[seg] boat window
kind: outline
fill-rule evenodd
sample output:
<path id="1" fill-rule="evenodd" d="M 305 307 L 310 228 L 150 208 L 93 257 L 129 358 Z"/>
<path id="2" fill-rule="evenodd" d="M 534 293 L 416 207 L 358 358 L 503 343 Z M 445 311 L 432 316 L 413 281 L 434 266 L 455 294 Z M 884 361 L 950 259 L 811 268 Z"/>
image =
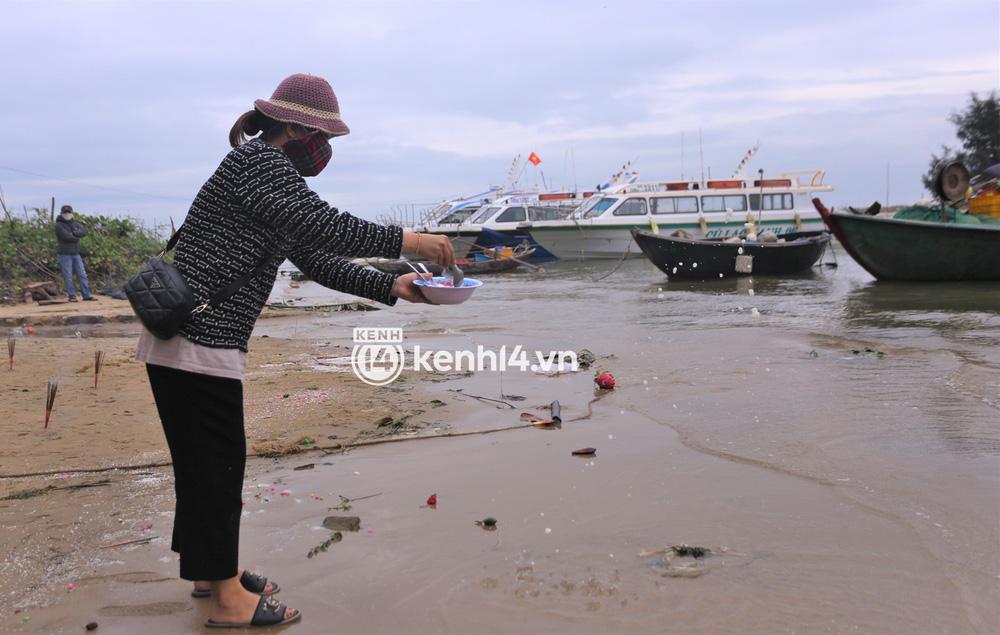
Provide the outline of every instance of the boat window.
<path id="1" fill-rule="evenodd" d="M 429 212 L 428 216 L 435 216 L 446 212 L 452 208 L 453 202 L 446 202 L 436 206 Z"/>
<path id="2" fill-rule="evenodd" d="M 763 210 L 788 210 L 794 208 L 793 199 L 791 193 L 777 193 L 773 194 L 763 194 Z M 760 210 L 760 194 L 750 194 L 750 206 L 752 210 Z"/>
<path id="3" fill-rule="evenodd" d="M 526 219 L 525 207 L 510 207 L 497 217 L 496 222 L 519 222 L 527 220 Z"/>
<path id="4" fill-rule="evenodd" d="M 619 207 L 614 210 L 613 215 L 617 216 L 632 215 L 647 215 L 647 206 L 644 198 L 628 198 Z"/>
<path id="5" fill-rule="evenodd" d="M 500 209 L 498 206 L 487 206 L 480 211 L 476 216 L 469 221 L 472 224 L 483 224 L 486 220 Z"/>
<path id="6" fill-rule="evenodd" d="M 702 196 L 702 210 L 705 212 L 724 212 L 728 209 L 734 211 L 747 211 L 747 205 L 746 197 L 743 195 L 730 195 L 724 196 L 719 195 L 715 196 Z"/>
<path id="7" fill-rule="evenodd" d="M 697 197 L 691 196 L 686 196 L 682 197 L 659 197 L 651 199 L 652 205 L 652 210 L 654 214 L 686 213 L 694 213 L 698 212 L 698 208 Z"/>
<path id="8" fill-rule="evenodd" d="M 452 212 L 440 220 L 438 224 L 456 224 L 461 223 L 470 217 L 479 208 L 468 208 Z"/>
<path id="9" fill-rule="evenodd" d="M 605 198 L 600 198 L 590 199 L 594 201 L 583 213 L 583 218 L 593 218 L 599 216 L 621 199 L 614 197 L 607 197 Z"/>
<path id="10" fill-rule="evenodd" d="M 528 208 L 528 219 L 532 221 L 560 220 L 565 218 L 567 214 L 573 208 L 565 207 L 555 207 L 533 206 Z"/>

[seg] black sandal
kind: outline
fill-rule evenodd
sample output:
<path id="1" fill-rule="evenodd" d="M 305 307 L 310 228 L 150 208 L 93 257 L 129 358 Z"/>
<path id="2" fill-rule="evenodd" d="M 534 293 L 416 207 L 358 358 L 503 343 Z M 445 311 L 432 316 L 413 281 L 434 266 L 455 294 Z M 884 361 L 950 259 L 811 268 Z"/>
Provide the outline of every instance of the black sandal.
<path id="1" fill-rule="evenodd" d="M 245 569 L 240 578 L 241 585 L 249 592 L 264 596 L 272 596 L 280 591 L 280 586 L 275 582 L 271 582 L 273 589 L 265 594 L 265 590 L 269 581 L 266 577 L 251 573 Z M 190 595 L 195 598 L 207 598 L 211 596 L 211 591 L 194 589 Z"/>
<path id="2" fill-rule="evenodd" d="M 261 596 L 253 617 L 249 623 L 216 622 L 210 619 L 205 623 L 205 627 L 212 628 L 268 627 L 285 625 L 300 620 L 302 613 L 294 608 L 291 617 L 285 618 L 286 606 L 271 599 Z"/>
<path id="3" fill-rule="evenodd" d="M 245 589 L 249 591 L 263 596 L 269 580 L 266 577 L 252 573 L 245 569 L 240 578 L 240 582 Z M 265 595 L 274 595 L 280 591 L 280 587 L 276 582 L 271 582 L 272 590 Z"/>

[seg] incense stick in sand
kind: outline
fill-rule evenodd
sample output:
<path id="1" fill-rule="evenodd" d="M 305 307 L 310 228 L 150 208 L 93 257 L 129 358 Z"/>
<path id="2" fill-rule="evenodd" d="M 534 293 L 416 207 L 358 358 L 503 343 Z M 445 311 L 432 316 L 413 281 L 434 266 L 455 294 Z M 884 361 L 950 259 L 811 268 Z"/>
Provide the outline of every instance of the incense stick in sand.
<path id="1" fill-rule="evenodd" d="M 15 350 L 16 341 L 14 337 L 8 337 L 9 368 L 9 371 L 13 371 Z"/>
<path id="2" fill-rule="evenodd" d="M 103 350 L 96 350 L 95 353 L 94 378 L 94 388 L 97 388 L 103 364 L 105 354 Z"/>
<path id="3" fill-rule="evenodd" d="M 45 419 L 44 427 L 47 428 L 57 392 L 58 385 L 58 381 L 50 379 L 48 382 L 46 404 Z"/>

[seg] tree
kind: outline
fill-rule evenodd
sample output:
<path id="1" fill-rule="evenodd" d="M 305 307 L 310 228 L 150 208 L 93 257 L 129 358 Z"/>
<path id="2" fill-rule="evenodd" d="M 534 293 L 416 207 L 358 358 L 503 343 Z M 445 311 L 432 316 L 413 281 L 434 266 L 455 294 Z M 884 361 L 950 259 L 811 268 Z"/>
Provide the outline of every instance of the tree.
<path id="1" fill-rule="evenodd" d="M 968 106 L 964 112 L 950 114 L 949 121 L 957 127 L 956 134 L 963 148 L 957 151 L 943 145 L 941 157 L 932 152 L 929 171 L 923 178 L 923 183 L 926 189 L 933 192 L 933 183 L 934 169 L 938 162 L 944 159 L 958 160 L 964 163 L 972 175 L 976 175 L 988 167 L 1000 162 L 1000 102 L 995 91 L 991 91 L 983 100 L 975 92 L 971 93 Z"/>

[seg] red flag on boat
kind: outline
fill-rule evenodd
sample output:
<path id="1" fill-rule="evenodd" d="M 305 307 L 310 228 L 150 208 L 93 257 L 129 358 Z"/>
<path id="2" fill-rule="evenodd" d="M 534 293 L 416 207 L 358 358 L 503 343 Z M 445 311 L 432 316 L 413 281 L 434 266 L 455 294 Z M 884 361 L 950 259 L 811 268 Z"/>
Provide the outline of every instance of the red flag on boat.
<path id="1" fill-rule="evenodd" d="M 538 155 L 534 152 L 532 152 L 527 160 L 536 166 L 539 165 L 542 161 Z"/>

